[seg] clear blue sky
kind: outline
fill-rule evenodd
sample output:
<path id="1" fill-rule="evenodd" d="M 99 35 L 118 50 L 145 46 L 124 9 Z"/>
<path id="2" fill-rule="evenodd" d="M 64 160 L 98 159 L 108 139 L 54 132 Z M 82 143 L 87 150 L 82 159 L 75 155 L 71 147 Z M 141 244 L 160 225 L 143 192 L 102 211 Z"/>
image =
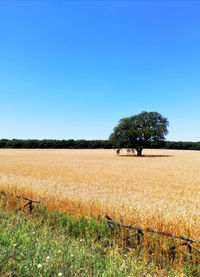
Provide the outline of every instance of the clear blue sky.
<path id="1" fill-rule="evenodd" d="M 17 138 L 94 139 L 107 139 L 120 118 L 133 115 L 143 111 L 158 111 L 170 121 L 168 140 L 200 141 L 200 1 L 77 1 L 39 1 L 0 1 L 0 138 Z"/>

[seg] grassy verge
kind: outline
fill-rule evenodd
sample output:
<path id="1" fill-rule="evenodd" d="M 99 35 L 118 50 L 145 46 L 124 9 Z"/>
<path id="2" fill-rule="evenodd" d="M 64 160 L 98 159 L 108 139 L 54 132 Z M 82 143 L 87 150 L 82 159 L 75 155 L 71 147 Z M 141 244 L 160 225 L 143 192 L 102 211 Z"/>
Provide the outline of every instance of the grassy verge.
<path id="1" fill-rule="evenodd" d="M 9 209 L 11 202 L 3 196 L 0 201 L 0 276 L 18 276 L 22 277 L 35 276 L 108 276 L 194 276 L 200 276 L 200 271 L 196 257 L 189 256 L 185 253 L 183 257 L 177 257 L 181 263 L 178 263 L 176 259 L 172 261 L 169 257 L 165 258 L 161 252 L 156 253 L 155 244 L 159 241 L 153 241 L 145 248 L 145 240 L 142 246 L 138 246 L 133 240 L 132 245 L 126 245 L 123 240 L 124 233 L 117 228 L 113 231 L 102 218 L 97 219 L 75 218 L 56 211 L 48 212 L 45 207 L 37 207 L 31 215 L 26 210 L 22 211 L 17 207 L 17 201 L 11 209 Z"/>

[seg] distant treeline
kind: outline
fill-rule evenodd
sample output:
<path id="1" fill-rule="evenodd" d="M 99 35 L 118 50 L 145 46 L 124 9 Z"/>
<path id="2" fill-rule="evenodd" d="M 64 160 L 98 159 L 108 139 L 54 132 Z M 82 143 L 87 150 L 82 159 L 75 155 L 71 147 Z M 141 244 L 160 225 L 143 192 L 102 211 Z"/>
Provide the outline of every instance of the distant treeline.
<path id="1" fill-rule="evenodd" d="M 15 139 L 10 140 L 6 139 L 1 139 L 0 142 L 0 148 L 29 148 L 34 149 L 32 148 L 50 149 L 48 148 L 57 149 L 66 149 L 64 148 L 73 149 L 96 149 L 100 148 L 107 149 L 112 148 L 112 145 L 110 141 L 106 140 L 75 140 L 71 139 L 67 140 L 56 140 L 46 139 L 42 140 L 30 139 L 27 140 Z"/>
<path id="2" fill-rule="evenodd" d="M 33 149 L 34 148 L 47 149 L 51 148 L 52 149 L 66 149 L 64 148 L 71 149 L 108 149 L 113 148 L 113 147 L 112 143 L 108 140 L 75 140 L 71 139 L 67 140 L 46 140 L 48 139 L 41 140 L 31 139 L 27 140 L 15 139 L 10 140 L 6 139 L 1 139 L 0 142 L 0 148 L 29 148 Z M 151 143 L 148 147 L 145 148 L 153 148 L 174 149 L 197 150 L 200 150 L 200 142 L 186 142 L 178 141 L 180 142 L 170 141 L 166 141 L 158 143 L 152 142 Z"/>
<path id="3" fill-rule="evenodd" d="M 159 143 L 151 142 L 151 146 L 146 148 L 158 148 L 171 149 L 194 150 L 200 150 L 200 142 L 190 142 L 174 141 L 166 141 Z"/>

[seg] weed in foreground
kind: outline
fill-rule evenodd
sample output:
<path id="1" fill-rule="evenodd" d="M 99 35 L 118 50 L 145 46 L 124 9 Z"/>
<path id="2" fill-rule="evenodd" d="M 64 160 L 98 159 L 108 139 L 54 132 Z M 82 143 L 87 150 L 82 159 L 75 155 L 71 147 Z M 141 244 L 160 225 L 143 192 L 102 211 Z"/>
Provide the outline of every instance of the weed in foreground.
<path id="1" fill-rule="evenodd" d="M 139 246 L 133 238 L 132 246 L 128 245 L 123 239 L 126 235 L 123 230 L 119 228 L 111 229 L 103 219 L 97 218 L 88 219 L 84 217 L 80 218 L 76 218 L 57 211 L 48 212 L 46 207 L 36 207 L 31 215 L 24 211 L 19 210 L 16 206 L 14 210 L 7 210 L 2 203 L 6 200 L 1 198 L 0 219 L 0 276 L 18 276 L 22 277 L 37 276 L 130 276 L 188 276 L 200 276 L 200 270 L 198 264 L 198 255 L 194 256 L 188 255 L 186 251 L 182 256 L 179 253 L 174 260 L 169 257 L 157 252 L 157 247 L 161 241 L 157 236 L 146 237 L 146 247 L 143 240 Z M 162 242 L 169 247 L 169 240 L 167 245 L 166 241 Z M 175 242 L 170 241 L 171 245 Z M 178 261 L 181 261 L 180 267 Z"/>

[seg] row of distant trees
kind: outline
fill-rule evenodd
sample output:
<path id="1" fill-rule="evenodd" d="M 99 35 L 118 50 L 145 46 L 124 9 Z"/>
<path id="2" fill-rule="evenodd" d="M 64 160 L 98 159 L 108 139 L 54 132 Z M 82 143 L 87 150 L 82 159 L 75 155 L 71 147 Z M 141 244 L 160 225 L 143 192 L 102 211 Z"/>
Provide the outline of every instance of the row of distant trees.
<path id="1" fill-rule="evenodd" d="M 48 149 L 99 149 L 108 149 L 112 148 L 112 144 L 110 141 L 106 140 L 75 140 L 71 139 L 67 140 L 56 140 L 46 139 L 42 140 L 32 139 L 25 140 L 17 139 L 7 140 L 9 139 L 1 139 L 0 142 L 0 148 L 28 148 L 35 149 L 33 148 Z"/>
<path id="2" fill-rule="evenodd" d="M 107 149 L 116 148 L 110 140 L 75 140 L 71 139 L 67 140 L 46 140 L 48 139 L 41 140 L 31 139 L 27 140 L 15 139 L 10 140 L 6 139 L 1 139 L 0 142 L 0 148 L 24 148 L 37 149 L 35 148 L 44 149 Z M 150 142 L 149 146 L 145 148 L 155 148 L 172 149 L 195 150 L 200 150 L 200 142 L 187 142 L 177 141 L 179 142 L 171 141 L 163 141 L 159 142 Z"/>

